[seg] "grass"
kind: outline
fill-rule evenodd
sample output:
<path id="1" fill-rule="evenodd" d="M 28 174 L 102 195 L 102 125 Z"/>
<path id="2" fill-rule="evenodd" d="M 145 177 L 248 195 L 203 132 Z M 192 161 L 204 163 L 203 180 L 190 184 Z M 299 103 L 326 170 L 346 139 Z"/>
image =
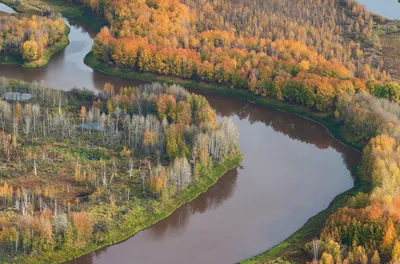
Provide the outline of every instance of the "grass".
<path id="1" fill-rule="evenodd" d="M 45 48 L 44 52 L 40 59 L 35 61 L 30 62 L 24 61 L 21 57 L 11 56 L 6 56 L 0 57 L 0 64 L 16 64 L 26 68 L 35 68 L 42 67 L 48 64 L 49 61 L 53 55 L 63 50 L 70 44 L 68 36 L 71 29 L 67 26 L 64 34 L 60 41 L 49 47 Z M 11 4 L 13 2 L 10 0 L 0 0 L 0 2 L 4 3 L 14 8 L 18 11 L 26 10 L 19 8 L 19 9 Z M 37 12 L 32 9 L 29 9 L 29 13 Z"/>
<path id="2" fill-rule="evenodd" d="M 261 105 L 268 108 L 294 114 L 318 123 L 326 128 L 333 137 L 344 144 L 359 151 L 363 150 L 364 143 L 350 137 L 344 130 L 335 118 L 332 112 L 328 113 L 323 113 L 315 112 L 305 107 L 280 101 L 272 98 L 264 97 L 250 93 L 247 90 L 235 89 L 219 84 L 207 83 L 161 75 L 145 72 L 139 72 L 122 69 L 102 63 L 96 59 L 92 53 L 88 53 L 84 60 L 85 64 L 94 69 L 101 72 L 113 75 L 145 81 L 152 82 L 160 82 L 170 84 L 178 84 L 191 89 L 197 90 L 208 91 L 228 96 L 237 97 L 254 104 Z"/>
<path id="3" fill-rule="evenodd" d="M 117 228 L 111 229 L 106 238 L 102 243 L 97 244 L 93 243 L 83 249 L 72 248 L 72 247 L 47 253 L 44 255 L 39 255 L 25 256 L 17 260 L 17 263 L 23 264 L 36 263 L 61 263 L 90 253 L 98 249 L 118 243 L 126 240 L 138 232 L 149 227 L 159 221 L 169 216 L 178 208 L 184 204 L 193 200 L 202 193 L 206 192 L 208 188 L 214 185 L 218 180 L 222 176 L 228 171 L 240 165 L 243 156 L 239 153 L 230 157 L 229 157 L 224 161 L 215 165 L 208 177 L 202 178 L 183 191 L 175 198 L 169 200 L 165 203 L 159 203 L 152 214 L 147 214 L 144 210 L 139 213 L 129 213 L 124 220 L 116 225 Z"/>
<path id="4" fill-rule="evenodd" d="M 11 56 L 7 55 L 5 56 L 0 56 L 0 64 L 16 64 L 20 65 L 24 64 L 24 62 L 22 58 L 18 58 L 14 56 Z"/>
<path id="5" fill-rule="evenodd" d="M 391 74 L 392 78 L 397 79 L 395 80 L 400 80 L 400 66 L 399 68 L 400 60 L 400 33 L 394 33 L 392 34 L 387 34 L 381 37 L 382 41 L 383 47 L 382 51 L 385 64 L 385 69 Z"/>
<path id="6" fill-rule="evenodd" d="M 305 107 L 282 102 L 271 98 L 260 97 L 245 90 L 232 89 L 226 86 L 176 78 L 172 78 L 168 76 L 157 75 L 152 73 L 143 73 L 116 68 L 102 63 L 97 60 L 91 52 L 85 58 L 86 64 L 96 70 L 109 74 L 115 75 L 147 81 L 152 81 L 163 82 L 169 84 L 176 83 L 188 88 L 213 92 L 229 96 L 239 97 L 252 103 L 264 106 L 268 108 L 282 111 L 297 115 L 320 124 L 336 139 L 347 146 L 361 152 L 365 144 L 347 134 L 342 126 L 336 120 L 333 113 L 316 113 Z M 339 208 L 344 206 L 348 199 L 360 192 L 368 192 L 370 189 L 369 181 L 363 180 L 358 166 L 352 168 L 352 174 L 355 178 L 355 186 L 350 190 L 337 196 L 326 209 L 308 220 L 306 224 L 288 238 L 268 251 L 243 262 L 247 264 L 252 263 L 278 261 L 285 262 L 284 258 L 301 262 L 310 261 L 306 259 L 302 250 L 304 243 L 319 235 L 327 218 Z"/>
<path id="7" fill-rule="evenodd" d="M 181 79 L 149 73 L 143 73 L 116 68 L 112 66 L 104 64 L 96 60 L 91 52 L 85 58 L 85 63 L 94 69 L 108 74 L 148 81 L 153 81 L 162 82 L 170 84 L 174 83 L 179 84 L 188 88 L 213 92 L 229 96 L 239 97 L 249 102 L 270 108 L 298 115 L 318 123 L 326 128 L 329 133 L 339 141 L 351 148 L 361 151 L 365 142 L 361 142 L 345 133 L 344 129 L 335 119 L 333 113 L 316 113 L 305 107 L 286 103 L 270 98 L 265 98 L 252 94 L 245 90 L 239 90 L 220 85 Z M 359 166 L 352 169 L 352 174 L 355 178 L 355 186 L 350 190 L 337 196 L 324 211 L 309 219 L 305 225 L 281 243 L 269 250 L 248 260 L 243 261 L 243 263 L 256 263 L 261 262 L 286 263 L 285 259 L 288 259 L 302 262 L 309 261 L 305 257 L 302 251 L 302 245 L 307 241 L 314 237 L 318 236 L 327 218 L 340 207 L 344 206 L 348 198 L 360 192 L 368 192 L 370 189 L 369 181 L 363 180 L 359 171 Z M 181 197 L 162 208 L 159 213 L 153 215 L 127 233 L 122 239 L 114 240 L 113 237 L 118 237 L 118 231 L 115 235 L 112 231 L 109 239 L 102 245 L 89 247 L 83 251 L 72 249 L 64 253 L 57 253 L 57 256 L 50 255 L 45 258 L 36 258 L 36 260 L 45 261 L 50 263 L 70 259 L 70 256 L 77 257 L 101 247 L 103 247 L 125 239 L 159 220 L 168 216 L 174 209 L 184 203 L 185 199 L 190 200 L 194 199 L 200 192 L 193 190 L 201 187 L 203 183 L 195 183 L 197 184 L 186 191 Z M 61 5 L 55 9 L 70 19 L 76 19 L 92 27 L 96 32 L 102 27 L 98 26 L 93 27 L 94 21 L 100 21 L 93 14 L 83 18 L 77 15 L 85 12 L 84 8 L 61 4 L 59 0 L 42 0 L 52 6 L 59 4 Z M 203 187 L 206 189 L 214 183 L 207 181 Z M 41 2 L 35 0 L 31 2 Z M 54 257 L 57 261 L 52 261 Z"/>
<path id="8" fill-rule="evenodd" d="M 58 12 L 63 14 L 63 16 L 70 20 L 71 20 L 75 23 L 80 23 L 84 24 L 86 29 L 88 28 L 94 32 L 99 32 L 102 27 L 106 26 L 107 23 L 105 19 L 97 16 L 95 14 L 90 8 L 84 7 L 80 5 L 74 5 L 68 2 L 70 1 L 56 0 L 29 0 L 30 4 L 35 6 L 41 8 L 45 5 L 50 6 L 54 10 Z"/>
<path id="9" fill-rule="evenodd" d="M 48 64 L 49 61 L 53 55 L 65 49 L 70 43 L 68 36 L 69 32 L 70 32 L 70 28 L 67 26 L 65 33 L 61 40 L 55 44 L 45 49 L 44 53 L 43 54 L 39 60 L 31 62 L 24 62 L 21 67 L 29 68 L 33 68 L 42 67 Z"/>

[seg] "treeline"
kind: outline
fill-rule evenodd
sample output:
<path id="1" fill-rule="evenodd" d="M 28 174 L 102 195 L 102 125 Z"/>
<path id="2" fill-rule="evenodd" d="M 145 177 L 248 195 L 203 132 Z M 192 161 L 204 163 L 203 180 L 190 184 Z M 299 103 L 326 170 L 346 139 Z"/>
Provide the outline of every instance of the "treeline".
<path id="1" fill-rule="evenodd" d="M 96 1 L 74 1 L 91 7 L 96 13 L 106 18 L 110 26 L 102 29 L 97 36 L 92 50 L 96 58 L 104 63 L 126 69 L 176 76 L 183 78 L 224 84 L 237 89 L 245 89 L 263 96 L 269 96 L 282 100 L 296 102 L 321 111 L 328 111 L 334 108 L 333 103 L 343 91 L 362 90 L 366 85 L 366 80 L 382 80 L 381 86 L 387 86 L 388 76 L 382 70 L 382 62 L 371 61 L 374 56 L 364 55 L 363 49 L 380 44 L 373 30 L 374 17 L 355 1 L 315 1 L 311 0 L 292 3 L 285 1 L 170 1 L 132 2 L 121 0 L 98 0 Z M 282 84 L 286 84 L 286 93 L 281 93 Z M 349 42 L 345 35 L 351 35 L 353 40 Z"/>
<path id="2" fill-rule="evenodd" d="M 231 120 L 225 118 L 217 123 L 215 112 L 204 97 L 189 93 L 181 87 L 156 84 L 123 88 L 116 91 L 112 85 L 106 84 L 103 92 L 98 94 L 85 90 L 76 89 L 66 92 L 55 90 L 36 83 L 29 84 L 0 78 L 0 93 L 4 98 L 13 93 L 29 93 L 35 96 L 30 101 L 0 100 L 0 158 L 2 162 L 0 195 L 0 261 L 14 261 L 23 254 L 39 254 L 71 247 L 82 248 L 92 243 L 102 243 L 107 237 L 109 230 L 120 230 L 119 222 L 120 212 L 138 214 L 140 219 L 144 218 L 159 206 L 176 197 L 193 183 L 207 179 L 214 166 L 237 154 L 238 130 Z M 82 192 L 86 193 L 85 201 L 79 197 Z"/>
<path id="3" fill-rule="evenodd" d="M 344 34 L 354 34 L 370 40 L 374 39 L 373 24 L 373 16 L 355 1 L 318 1 L 310 0 L 293 3 L 289 1 L 193 1 L 189 0 L 177 1 L 156 1 L 139 3 L 122 0 L 101 0 L 91 1 L 80 0 L 72 2 L 82 3 L 90 7 L 96 12 L 106 18 L 110 25 L 112 35 L 119 38 L 136 39 L 144 38 L 151 45 L 175 48 L 192 49 L 196 51 L 212 48 L 212 43 L 223 49 L 242 48 L 248 42 L 252 51 L 263 51 L 262 47 L 257 42 L 261 40 L 291 40 L 306 43 L 309 48 L 314 49 L 328 60 L 333 59 L 337 60 L 353 71 L 363 71 L 364 65 L 372 63 L 363 58 L 359 43 L 345 41 Z"/>
<path id="4" fill-rule="evenodd" d="M 348 128 L 351 133 L 358 136 L 364 140 L 368 140 L 383 133 L 390 135 L 400 142 L 400 131 L 398 131 L 400 122 L 400 107 L 398 103 L 389 101 L 385 99 L 379 99 L 367 94 L 361 93 L 353 96 L 346 94 L 341 96 L 338 102 L 336 113 L 340 119 Z"/>
<path id="5" fill-rule="evenodd" d="M 2 15 L 0 18 L 0 57 L 9 56 L 20 58 L 28 62 L 38 61 L 43 55 L 46 49 L 56 44 L 65 37 L 67 26 L 62 18 L 38 16 L 34 15 L 30 17 L 24 16 Z"/>
<path id="6" fill-rule="evenodd" d="M 340 209 L 328 218 L 322 231 L 320 241 L 316 240 L 306 245 L 306 250 L 313 258 L 315 263 L 370 263 L 397 263 L 400 259 L 400 235 L 399 231 L 400 223 L 400 145 L 400 105 L 385 99 L 380 99 L 367 94 L 358 94 L 354 96 L 344 95 L 339 99 L 336 115 L 347 127 L 348 131 L 364 140 L 370 140 L 364 150 L 364 156 L 362 168 L 363 175 L 372 186 L 372 190 L 369 194 L 360 193 L 348 201 L 346 207 Z"/>

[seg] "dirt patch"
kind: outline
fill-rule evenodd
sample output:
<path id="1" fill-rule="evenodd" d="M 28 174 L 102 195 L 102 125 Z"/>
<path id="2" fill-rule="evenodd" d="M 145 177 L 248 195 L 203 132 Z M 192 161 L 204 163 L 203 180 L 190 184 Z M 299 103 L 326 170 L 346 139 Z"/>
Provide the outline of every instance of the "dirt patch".
<path id="1" fill-rule="evenodd" d="M 49 195 L 62 201 L 69 201 L 74 202 L 76 198 L 88 198 L 86 197 L 80 197 L 83 193 L 87 196 L 92 193 L 93 193 L 94 189 L 90 187 L 86 189 L 86 185 L 78 186 L 74 183 L 73 178 L 66 175 L 55 176 L 51 178 L 47 177 L 39 177 L 32 175 L 28 175 L 22 176 L 9 182 L 9 184 L 15 188 L 26 188 L 34 192 L 39 193 L 45 195 Z M 86 201 L 88 199 L 81 199 Z"/>
<path id="2" fill-rule="evenodd" d="M 400 80 L 400 33 L 396 33 L 392 34 L 388 34 L 381 37 L 381 39 L 383 47 L 382 52 L 383 50 L 384 67 L 387 72 L 391 75 L 393 79 L 398 80 Z"/>

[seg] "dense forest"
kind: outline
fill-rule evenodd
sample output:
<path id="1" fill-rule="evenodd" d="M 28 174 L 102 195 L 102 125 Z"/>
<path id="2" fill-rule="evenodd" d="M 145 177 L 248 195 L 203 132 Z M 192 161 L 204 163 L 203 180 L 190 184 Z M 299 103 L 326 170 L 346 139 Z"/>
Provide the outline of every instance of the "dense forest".
<path id="1" fill-rule="evenodd" d="M 248 90 L 254 94 L 300 105 L 335 116 L 338 125 L 352 141 L 365 145 L 363 163 L 358 173 L 367 186 L 367 191 L 351 198 L 324 222 L 320 237 L 302 246 L 301 253 L 314 263 L 399 263 L 400 256 L 400 86 L 385 71 L 379 51 L 381 45 L 379 35 L 387 29 L 385 19 L 368 12 L 354 0 L 309 0 L 293 1 L 281 0 L 261 1 L 215 0 L 211 1 L 173 0 L 63 0 L 89 8 L 108 23 L 96 36 L 92 51 L 97 60 L 108 66 L 127 71 L 141 71 L 224 85 L 231 88 Z M 155 84 L 137 88 L 122 88 L 117 90 L 110 84 L 106 84 L 102 93 L 97 95 L 85 90 L 61 92 L 35 84 L 16 83 L 1 79 L 0 92 L 6 100 L 0 103 L 1 146 L 0 155 L 6 166 L 0 170 L 0 176 L 5 180 L 0 189 L 2 212 L 0 219 L 0 239 L 6 262 L 19 254 L 85 247 L 91 243 L 100 244 L 107 240 L 109 231 L 120 228 L 114 223 L 128 220 L 132 215 L 137 218 L 157 212 L 158 206 L 169 201 L 205 178 L 216 164 L 230 158 L 229 153 L 237 154 L 237 130 L 230 120 L 224 119 L 217 124 L 214 112 L 203 97 L 188 93 L 180 87 Z M 33 102 L 19 102 L 23 92 L 34 96 Z"/>
<path id="2" fill-rule="evenodd" d="M 131 232 L 162 211 L 164 206 L 181 197 L 188 190 L 197 184 L 204 184 L 215 172 L 215 168 L 226 161 L 240 158 L 237 148 L 238 132 L 236 126 L 227 117 L 217 122 L 215 113 L 204 97 L 189 93 L 180 86 L 168 86 L 155 83 L 141 87 L 127 87 L 116 90 L 112 85 L 106 84 L 102 93 L 98 94 L 85 90 L 60 91 L 35 83 L 29 84 L 0 78 L 0 93 L 4 99 L 0 101 L 0 179 L 0 262 L 20 261 L 23 255 L 37 256 L 46 255 L 62 250 L 82 249 L 108 242 L 114 232 Z"/>
<path id="3" fill-rule="evenodd" d="M 96 1 L 74 1 L 86 5 L 108 21 L 109 26 L 102 29 L 95 39 L 93 53 L 99 61 L 121 69 L 148 72 L 226 85 L 232 88 L 249 90 L 253 93 L 303 105 L 319 111 L 332 111 L 348 132 L 359 142 L 369 142 L 365 148 L 361 173 L 371 185 L 371 193 L 361 193 L 350 199 L 345 207 L 338 210 L 327 220 L 319 238 L 305 245 L 303 251 L 309 254 L 314 263 L 396 263 L 400 260 L 399 211 L 400 165 L 399 161 L 400 141 L 400 85 L 392 80 L 383 69 L 383 60 L 373 52 L 381 47 L 379 36 L 386 19 L 371 14 L 355 1 L 258 1 L 218 1 L 164 0 L 144 1 L 100 0 Z"/>
<path id="4" fill-rule="evenodd" d="M 380 48 L 379 30 L 375 30 L 374 25 L 383 22 L 384 18 L 373 16 L 355 1 L 299 1 L 295 3 L 284 1 L 194 1 L 163 0 L 151 1 L 97 0 L 95 1 L 74 1 L 87 5 L 108 21 L 109 26 L 102 29 L 95 39 L 93 53 L 99 61 L 119 68 L 175 76 L 183 78 L 223 84 L 238 89 L 246 89 L 257 94 L 297 103 L 323 111 L 331 111 L 339 95 L 346 92 L 355 93 L 379 85 L 397 94 L 400 90 L 399 84 L 387 84 L 391 77 L 383 70 L 383 60 L 372 51 Z"/>
<path id="5" fill-rule="evenodd" d="M 50 12 L 42 14 L 43 16 L 34 15 L 30 16 L 0 14 L 0 62 L 7 62 L 8 57 L 14 58 L 29 63 L 40 61 L 46 55 L 46 51 L 50 48 L 56 45 L 67 43 L 67 27 L 63 19 L 58 17 Z"/>
<path id="6" fill-rule="evenodd" d="M 345 207 L 341 208 L 329 217 L 322 231 L 321 238 L 306 245 L 306 250 L 314 259 L 314 263 L 321 257 L 321 263 L 398 263 L 400 259 L 400 238 L 398 230 L 400 223 L 399 213 L 400 199 L 399 193 L 400 183 L 400 144 L 400 107 L 398 103 L 361 93 L 353 96 L 346 94 L 340 97 L 337 108 L 337 116 L 352 134 L 369 141 L 364 150 L 364 157 L 361 170 L 364 176 L 372 186 L 371 194 L 361 193 L 349 199 Z"/>

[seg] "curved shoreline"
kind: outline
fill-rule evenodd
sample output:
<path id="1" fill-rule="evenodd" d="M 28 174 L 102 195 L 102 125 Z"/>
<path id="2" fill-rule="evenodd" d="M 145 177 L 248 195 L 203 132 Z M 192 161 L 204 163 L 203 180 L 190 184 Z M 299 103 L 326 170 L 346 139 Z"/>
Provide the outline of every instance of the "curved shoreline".
<path id="1" fill-rule="evenodd" d="M 332 137 L 341 143 L 360 152 L 364 144 L 348 138 L 343 133 L 341 128 L 334 118 L 332 113 L 324 114 L 315 113 L 304 107 L 281 102 L 277 100 L 269 98 L 264 98 L 250 93 L 244 90 L 237 90 L 214 84 L 202 83 L 149 73 L 141 73 L 128 71 L 124 71 L 105 65 L 99 63 L 93 60 L 93 57 L 90 52 L 85 58 L 85 64 L 98 71 L 113 75 L 148 81 L 153 81 L 169 83 L 176 83 L 192 89 L 207 91 L 213 92 L 242 99 L 254 104 L 260 105 L 268 108 L 290 113 L 317 123 L 325 128 Z M 247 263 L 252 263 L 252 261 L 260 261 L 266 256 L 267 258 L 281 256 L 285 250 L 308 235 L 310 230 L 315 232 L 315 227 L 319 225 L 333 212 L 346 201 L 346 199 L 349 195 L 353 195 L 367 187 L 358 173 L 356 165 L 352 170 L 352 174 L 355 178 L 355 186 L 350 190 L 338 195 L 330 204 L 327 209 L 310 218 L 306 224 L 288 238 L 266 252 L 250 259 Z M 60 254 L 49 255 L 42 258 L 35 258 L 35 260 L 26 257 L 27 262 L 21 263 L 30 263 L 36 260 L 51 263 L 56 263 L 85 255 L 98 249 L 104 247 L 124 241 L 141 230 L 153 224 L 151 223 L 138 230 L 134 231 L 129 235 L 117 241 L 109 241 L 111 243 L 91 248 L 89 247 L 83 251 L 70 249 L 56 252 Z M 54 257 L 60 255 L 64 252 L 74 256 L 64 260 L 58 259 L 48 260 L 49 256 Z M 187 203 L 183 202 L 168 214 L 158 219 L 153 219 L 154 223 L 166 217 L 182 204 Z M 192 200 L 197 197 L 201 192 L 191 199 Z"/>
<path id="2" fill-rule="evenodd" d="M 54 55 L 59 52 L 60 52 L 66 48 L 70 43 L 69 39 L 70 27 L 66 24 L 66 29 L 64 33 L 64 35 L 61 40 L 53 45 L 46 48 L 42 56 L 39 60 L 31 62 L 26 62 L 20 58 L 17 58 L 13 56 L 10 56 L 0 57 L 0 64 L 9 65 L 18 65 L 24 68 L 39 68 L 47 65 L 52 57 Z"/>
<path id="3" fill-rule="evenodd" d="M 40 60 L 38 61 L 27 63 L 22 64 L 21 66 L 25 68 L 37 68 L 45 66 L 48 64 L 53 55 L 64 50 L 70 43 L 69 38 L 70 28 L 67 24 L 66 26 L 66 30 L 64 34 L 64 37 L 57 43 L 47 48 Z"/>
<path id="4" fill-rule="evenodd" d="M 170 84 L 175 83 L 191 89 L 198 90 L 209 91 L 242 99 L 250 103 L 266 107 L 275 110 L 288 113 L 311 121 L 325 128 L 329 135 L 334 139 L 345 146 L 359 152 L 362 156 L 363 143 L 346 137 L 344 134 L 343 127 L 337 122 L 332 113 L 322 114 L 313 112 L 307 108 L 300 106 L 282 102 L 271 98 L 258 96 L 248 92 L 248 91 L 229 88 L 225 86 L 207 83 L 203 83 L 174 77 L 159 75 L 153 73 L 128 71 L 121 70 L 104 64 L 96 60 L 91 52 L 84 59 L 85 64 L 95 70 L 106 74 L 152 82 L 152 81 Z M 313 216 L 298 230 L 283 241 L 268 250 L 241 262 L 246 264 L 277 259 L 292 251 L 297 251 L 303 247 L 298 247 L 301 241 L 311 239 L 318 235 L 326 219 L 340 207 L 344 206 L 348 199 L 360 192 L 369 190 L 369 183 L 363 180 L 359 171 L 359 164 L 351 168 L 351 174 L 354 178 L 354 187 L 347 191 L 336 196 L 330 203 L 326 209 Z"/>
<path id="5" fill-rule="evenodd" d="M 235 155 L 229 157 L 222 162 L 214 165 L 211 171 L 208 178 L 203 178 L 191 185 L 174 198 L 169 200 L 166 204 L 161 204 L 155 209 L 158 213 L 150 215 L 145 214 L 140 216 L 132 214 L 119 225 L 126 227 L 122 230 L 110 230 L 109 235 L 103 243 L 99 244 L 92 244 L 82 249 L 70 248 L 48 252 L 44 255 L 26 256 L 22 256 L 21 259 L 17 259 L 15 263 L 25 264 L 36 263 L 63 263 L 91 253 L 102 248 L 118 244 L 127 240 L 139 232 L 148 228 L 157 222 L 171 215 L 176 210 L 183 205 L 190 202 L 206 191 L 211 187 L 223 176 L 229 171 L 239 166 L 242 160 L 242 155 L 240 152 Z M 132 226 L 128 225 L 138 218 L 140 218 L 139 224 Z"/>
<path id="6" fill-rule="evenodd" d="M 20 59 L 13 57 L 8 56 L 0 58 L 0 64 L 9 65 L 18 65 L 24 68 L 38 68 L 46 66 L 49 62 L 53 55 L 65 49 L 70 43 L 68 36 L 69 32 L 70 32 L 70 28 L 67 26 L 66 34 L 61 41 L 47 48 L 43 55 L 41 59 L 37 61 L 27 63 Z"/>
<path id="7" fill-rule="evenodd" d="M 210 91 L 215 93 L 229 96 L 241 99 L 253 104 L 263 106 L 273 110 L 289 113 L 314 122 L 324 127 L 334 139 L 347 147 L 351 148 L 362 154 L 364 144 L 360 142 L 346 138 L 339 127 L 340 125 L 333 116 L 333 112 L 323 113 L 314 112 L 307 108 L 306 107 L 292 104 L 267 97 L 261 97 L 245 90 L 230 88 L 226 86 L 219 84 L 200 82 L 163 75 L 158 75 L 153 73 L 145 72 L 127 71 L 106 65 L 96 60 L 91 52 L 85 56 L 84 62 L 86 65 L 94 70 L 110 75 L 139 80 L 151 82 L 159 82 L 169 84 L 178 84 L 194 90 Z"/>

